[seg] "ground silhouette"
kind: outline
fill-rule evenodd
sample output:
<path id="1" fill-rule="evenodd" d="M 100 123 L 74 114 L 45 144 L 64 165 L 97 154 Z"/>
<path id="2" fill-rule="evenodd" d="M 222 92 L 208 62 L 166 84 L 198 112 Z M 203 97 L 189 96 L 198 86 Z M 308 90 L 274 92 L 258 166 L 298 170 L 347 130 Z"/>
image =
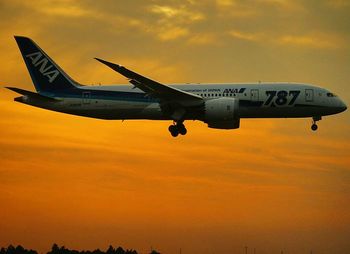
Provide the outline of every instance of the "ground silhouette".
<path id="1" fill-rule="evenodd" d="M 121 247 L 114 248 L 114 247 L 110 245 L 106 251 L 103 251 L 99 249 L 96 249 L 92 251 L 90 250 L 80 250 L 82 251 L 68 249 L 64 246 L 58 246 L 57 244 L 53 244 L 52 248 L 51 249 L 47 254 L 138 254 L 137 250 L 131 249 L 127 249 L 125 250 Z M 0 249 L 0 254 L 38 254 L 38 252 L 34 250 L 30 249 L 30 250 L 26 249 L 20 245 L 16 247 L 12 246 L 14 245 L 10 245 L 6 248 L 4 248 L 4 247 Z M 161 254 L 155 250 L 151 250 L 150 254 Z"/>
<path id="2" fill-rule="evenodd" d="M 38 254 L 37 251 L 33 250 L 29 250 L 24 248 L 20 245 L 19 245 L 16 247 L 12 246 L 14 245 L 10 245 L 6 248 L 1 248 L 0 250 L 0 254 Z"/>

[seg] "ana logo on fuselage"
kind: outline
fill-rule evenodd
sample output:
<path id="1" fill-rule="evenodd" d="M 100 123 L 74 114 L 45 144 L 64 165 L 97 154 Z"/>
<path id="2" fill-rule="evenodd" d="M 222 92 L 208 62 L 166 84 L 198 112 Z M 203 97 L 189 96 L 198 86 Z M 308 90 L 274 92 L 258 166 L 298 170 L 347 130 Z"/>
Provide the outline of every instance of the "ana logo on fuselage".
<path id="1" fill-rule="evenodd" d="M 241 89 L 235 88 L 227 88 L 222 92 L 225 93 L 243 93 L 245 90 L 245 88 L 239 88 Z"/>
<path id="2" fill-rule="evenodd" d="M 46 77 L 47 77 L 49 82 L 51 83 L 56 79 L 59 74 L 59 71 L 51 64 L 48 65 L 49 62 L 47 58 L 43 57 L 42 59 L 43 54 L 39 51 L 37 52 L 26 55 L 26 57 L 30 58 L 32 62 L 33 65 L 37 68 L 39 68 L 40 73 L 41 73 Z"/>

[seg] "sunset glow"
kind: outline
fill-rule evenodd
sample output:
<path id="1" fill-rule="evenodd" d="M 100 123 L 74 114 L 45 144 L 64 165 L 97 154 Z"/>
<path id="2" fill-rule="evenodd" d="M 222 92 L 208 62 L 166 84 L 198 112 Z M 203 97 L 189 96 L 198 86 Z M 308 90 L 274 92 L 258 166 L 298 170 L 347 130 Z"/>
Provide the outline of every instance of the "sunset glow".
<path id="1" fill-rule="evenodd" d="M 311 253 L 350 253 L 350 121 L 349 110 L 341 114 L 323 118 L 316 133 L 310 130 L 311 119 L 241 119 L 241 129 L 227 131 L 211 129 L 199 121 L 186 122 L 188 135 L 173 139 L 168 132 L 169 121 L 112 121 L 91 119 L 43 110 L 14 102 L 13 98 L 19 96 L 3 87 L 14 86 L 33 91 L 34 87 L 14 39 L 14 35 L 28 36 L 34 40 L 73 78 L 83 84 L 126 84 L 127 80 L 92 58 L 100 57 L 125 66 L 162 83 L 241 82 L 276 81 L 309 83 L 335 91 L 349 106 L 350 100 L 350 5 L 348 1 L 332 0 L 259 0 L 115 1 L 72 1 L 68 0 L 10 1 L 0 1 L 0 78 L 1 82 L 0 103 L 0 246 L 18 244 L 44 252 L 48 251 L 53 243 L 76 249 L 105 249 L 110 244 L 135 249 L 143 254 L 150 251 L 151 246 L 163 253 L 201 253 L 244 253 L 244 245 L 261 253 Z"/>

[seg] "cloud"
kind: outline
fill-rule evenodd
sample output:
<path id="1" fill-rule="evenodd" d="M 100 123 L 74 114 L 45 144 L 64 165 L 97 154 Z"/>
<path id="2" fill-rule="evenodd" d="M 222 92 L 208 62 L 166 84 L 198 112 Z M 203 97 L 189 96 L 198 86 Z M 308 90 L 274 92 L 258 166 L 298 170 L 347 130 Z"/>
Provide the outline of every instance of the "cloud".
<path id="1" fill-rule="evenodd" d="M 279 44 L 284 45 L 298 46 L 305 47 L 315 48 L 328 49 L 334 49 L 338 48 L 342 46 L 342 42 L 338 39 L 329 35 L 285 35 L 283 36 L 282 36 L 277 40 Z"/>
<path id="2" fill-rule="evenodd" d="M 150 7 L 150 12 L 156 14 L 160 15 L 163 19 L 162 22 L 166 20 L 178 23 L 190 23 L 200 21 L 205 19 L 205 15 L 197 11 L 190 10 L 184 5 L 174 7 L 163 5 L 153 5 L 151 6 Z"/>
<path id="3" fill-rule="evenodd" d="M 256 0 L 256 2 L 262 4 L 267 5 L 271 5 L 276 7 L 284 11 L 301 11 L 305 10 L 303 6 L 300 2 L 296 1 L 288 0 Z"/>
<path id="4" fill-rule="evenodd" d="M 178 38 L 186 36 L 189 34 L 189 30 L 187 28 L 178 26 L 166 26 L 156 30 L 153 30 L 156 34 L 159 39 L 165 41 L 173 40 Z"/>
<path id="5" fill-rule="evenodd" d="M 254 17 L 258 15 L 259 11 L 255 8 L 245 2 L 241 1 L 225 0 L 217 0 L 216 3 L 218 13 L 219 17 L 224 18 L 245 18 Z"/>
<path id="6" fill-rule="evenodd" d="M 155 34 L 157 38 L 163 41 L 167 41 L 174 40 L 179 38 L 184 37 L 190 34 L 190 24 L 201 21 L 205 19 L 205 15 L 198 11 L 191 10 L 184 4 L 176 7 L 165 5 L 151 5 L 149 8 L 150 13 L 160 17 L 155 21 L 151 22 L 147 31 Z"/>
<path id="7" fill-rule="evenodd" d="M 216 4 L 221 7 L 230 7 L 235 5 L 237 3 L 233 0 L 216 0 Z"/>
<path id="8" fill-rule="evenodd" d="M 257 17 L 269 16 L 271 12 L 274 15 L 277 15 L 273 12 L 277 10 L 282 14 L 286 14 L 292 12 L 305 12 L 305 7 L 301 3 L 296 1 L 282 0 L 253 0 L 249 1 L 231 0 L 216 0 L 216 4 L 220 16 L 225 18 L 229 17 L 234 18 L 251 18 L 251 22 L 255 22 Z"/>
<path id="9" fill-rule="evenodd" d="M 188 41 L 189 44 L 196 45 L 210 45 L 217 44 L 219 43 L 216 37 L 216 35 L 207 33 L 199 33 L 201 34 L 196 34 L 190 37 Z"/>
<path id="10" fill-rule="evenodd" d="M 350 1 L 346 0 L 328 0 L 327 3 L 330 6 L 334 8 L 342 8 L 349 7 L 350 5 Z"/>
<path id="11" fill-rule="evenodd" d="M 256 33 L 252 33 L 244 32 L 236 30 L 231 30 L 229 33 L 229 35 L 237 39 L 249 41 L 256 41 L 261 38 L 261 34 Z"/>
<path id="12" fill-rule="evenodd" d="M 157 14 L 161 14 L 169 18 L 169 17 L 173 17 L 178 15 L 180 13 L 179 10 L 168 6 L 163 6 L 155 5 L 150 8 L 152 12 Z"/>
<path id="13" fill-rule="evenodd" d="M 287 46 L 302 47 L 322 49 L 336 49 L 344 47 L 344 42 L 338 35 L 329 33 L 316 33 L 300 35 L 295 35 L 281 34 L 281 35 L 270 33 L 263 34 L 258 32 L 254 33 L 246 32 L 236 29 L 228 32 L 230 36 L 236 39 L 254 42 L 258 43 L 277 44 L 281 46 Z"/>
<path id="14" fill-rule="evenodd" d="M 75 17 L 79 17 L 86 16 L 92 14 L 89 10 L 84 8 L 83 6 L 79 5 L 79 3 L 80 2 L 67 0 L 53 1 L 41 0 L 43 1 L 25 2 L 20 2 L 23 3 L 28 7 L 40 12 L 49 16 Z"/>

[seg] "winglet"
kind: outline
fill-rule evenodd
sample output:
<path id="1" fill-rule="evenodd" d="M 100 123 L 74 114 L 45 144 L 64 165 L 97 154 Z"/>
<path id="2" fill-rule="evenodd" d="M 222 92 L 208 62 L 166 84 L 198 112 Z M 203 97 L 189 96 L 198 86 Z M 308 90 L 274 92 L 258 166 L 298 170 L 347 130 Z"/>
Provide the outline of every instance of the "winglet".
<path id="1" fill-rule="evenodd" d="M 102 59 L 98 58 L 93 58 L 100 62 L 104 64 L 120 74 L 124 76 L 129 79 L 133 79 L 138 78 L 144 81 L 150 81 L 149 79 L 138 74 L 120 65 L 106 61 Z"/>
<path id="2" fill-rule="evenodd" d="M 114 63 L 109 62 L 99 58 L 93 58 L 96 60 L 104 64 L 114 70 L 118 72 L 119 72 L 120 68 L 121 68 L 123 67 L 119 65 Z"/>

